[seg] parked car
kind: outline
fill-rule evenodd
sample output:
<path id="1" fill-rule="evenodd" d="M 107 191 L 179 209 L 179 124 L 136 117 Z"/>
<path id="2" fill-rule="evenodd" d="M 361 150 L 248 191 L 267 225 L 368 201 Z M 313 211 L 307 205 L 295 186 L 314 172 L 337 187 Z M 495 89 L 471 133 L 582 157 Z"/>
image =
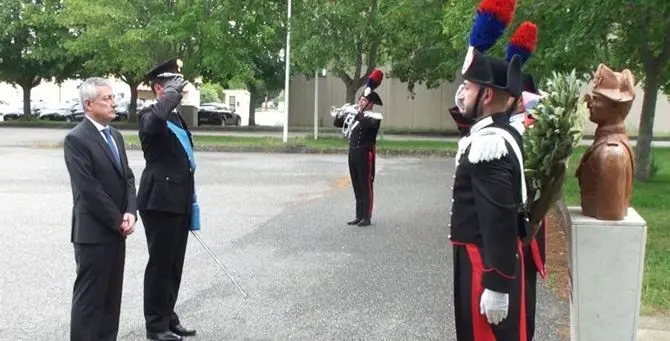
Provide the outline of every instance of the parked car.
<path id="1" fill-rule="evenodd" d="M 0 122 L 4 121 L 4 115 L 8 113 L 12 108 L 12 106 L 8 103 L 2 100 L 0 100 Z"/>
<path id="2" fill-rule="evenodd" d="M 39 115 L 39 118 L 44 120 L 61 121 L 72 121 L 72 111 L 73 105 L 61 103 L 62 104 L 49 104 L 42 108 Z"/>
<path id="3" fill-rule="evenodd" d="M 220 103 L 204 103 L 200 105 L 198 112 L 198 125 L 235 125 L 239 126 L 241 123 L 241 117 L 224 104 Z"/>
<path id="4" fill-rule="evenodd" d="M 18 102 L 16 103 L 8 104 L 6 108 L 2 109 L 5 110 L 3 117 L 4 122 L 5 121 L 16 120 L 24 116 L 24 113 L 23 102 Z M 31 115 L 35 115 L 35 109 L 30 108 L 32 109 L 32 111 Z"/>

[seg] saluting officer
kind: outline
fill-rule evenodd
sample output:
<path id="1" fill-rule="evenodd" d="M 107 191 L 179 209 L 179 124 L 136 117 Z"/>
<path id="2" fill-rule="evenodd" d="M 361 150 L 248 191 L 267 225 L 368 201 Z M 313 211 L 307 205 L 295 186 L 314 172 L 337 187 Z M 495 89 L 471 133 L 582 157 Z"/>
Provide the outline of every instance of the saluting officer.
<path id="1" fill-rule="evenodd" d="M 465 80 L 462 95 L 465 117 L 475 122 L 460 142 L 456 160 L 457 166 L 454 178 L 450 237 L 453 247 L 455 315 L 457 337 L 458 341 L 503 340 L 525 340 L 525 307 L 523 293 L 523 255 L 521 251 L 521 237 L 526 232 L 519 213 L 522 207 L 524 189 L 521 181 L 523 144 L 520 135 L 509 123 L 508 100 L 521 95 L 521 66 L 519 58 L 515 56 L 510 63 L 484 55 L 472 47 L 468 51 L 462 72 Z"/>
<path id="2" fill-rule="evenodd" d="M 139 135 L 146 164 L 140 180 L 138 195 L 138 207 L 145 230 L 149 252 L 149 258 L 146 268 L 144 280 L 144 312 L 146 323 L 147 337 L 152 340 L 181 340 L 183 336 L 193 336 L 197 331 L 183 327 L 174 309 L 181 281 L 184 259 L 191 219 L 194 184 L 193 170 L 189 158 L 182 145 L 179 134 L 185 135 L 192 148 L 191 136 L 185 121 L 176 110 L 182 98 L 182 91 L 187 84 L 180 73 L 183 62 L 178 59 L 170 59 L 160 64 L 150 71 L 147 76 L 157 100 L 155 104 L 143 109 L 139 114 Z"/>

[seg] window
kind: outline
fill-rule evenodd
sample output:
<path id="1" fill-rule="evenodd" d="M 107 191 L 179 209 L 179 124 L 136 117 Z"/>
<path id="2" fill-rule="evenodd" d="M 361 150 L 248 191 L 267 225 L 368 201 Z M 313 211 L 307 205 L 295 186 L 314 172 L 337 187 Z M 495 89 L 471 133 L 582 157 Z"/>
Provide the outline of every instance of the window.
<path id="1" fill-rule="evenodd" d="M 236 108 L 235 97 L 236 96 L 228 96 L 228 101 L 229 106 L 233 112 L 234 112 Z"/>

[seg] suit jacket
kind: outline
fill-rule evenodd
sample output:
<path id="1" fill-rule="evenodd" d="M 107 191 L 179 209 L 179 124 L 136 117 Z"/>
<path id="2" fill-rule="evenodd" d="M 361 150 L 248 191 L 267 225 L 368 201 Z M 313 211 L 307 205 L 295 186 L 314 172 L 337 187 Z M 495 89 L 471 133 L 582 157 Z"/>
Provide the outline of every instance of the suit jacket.
<path id="1" fill-rule="evenodd" d="M 136 196 L 134 175 L 128 164 L 123 136 L 115 129 L 110 127 L 112 136 L 117 146 L 121 162 L 120 168 L 114 161 L 114 157 L 101 133 L 89 119 L 85 119 L 66 135 L 64 142 L 64 158 L 69 173 L 73 196 L 72 222 L 71 241 L 75 243 L 98 243 L 109 242 L 125 238 L 120 233 L 120 227 L 124 213 L 130 213 L 136 216 Z"/>
<path id="2" fill-rule="evenodd" d="M 156 103 L 142 110 L 139 114 L 139 136 L 146 163 L 145 168 L 141 176 L 138 194 L 138 207 L 140 211 L 148 210 L 166 212 L 177 214 L 190 214 L 192 207 L 192 199 L 194 187 L 194 174 L 186 154 L 179 140 L 166 125 L 168 120 L 186 130 L 192 146 L 192 138 L 185 121 L 174 111 L 183 96 L 175 89 L 167 86 L 164 95 L 158 99 Z"/>

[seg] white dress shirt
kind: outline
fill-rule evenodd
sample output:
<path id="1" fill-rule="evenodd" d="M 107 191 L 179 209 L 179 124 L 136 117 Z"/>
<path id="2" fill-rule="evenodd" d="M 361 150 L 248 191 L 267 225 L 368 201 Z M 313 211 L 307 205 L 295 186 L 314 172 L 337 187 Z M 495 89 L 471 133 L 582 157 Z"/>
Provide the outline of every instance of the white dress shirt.
<path id="1" fill-rule="evenodd" d="M 102 130 L 110 127 L 107 125 L 105 126 L 101 124 L 94 119 L 89 116 L 90 115 L 85 115 L 86 118 L 90 120 L 99 132 L 102 137 L 104 142 L 107 143 L 107 138 L 106 136 Z M 116 151 L 120 158 L 120 153 L 115 141 L 113 137 L 112 138 L 112 144 L 113 144 Z M 110 137 L 111 135 L 111 129 L 110 131 Z"/>

